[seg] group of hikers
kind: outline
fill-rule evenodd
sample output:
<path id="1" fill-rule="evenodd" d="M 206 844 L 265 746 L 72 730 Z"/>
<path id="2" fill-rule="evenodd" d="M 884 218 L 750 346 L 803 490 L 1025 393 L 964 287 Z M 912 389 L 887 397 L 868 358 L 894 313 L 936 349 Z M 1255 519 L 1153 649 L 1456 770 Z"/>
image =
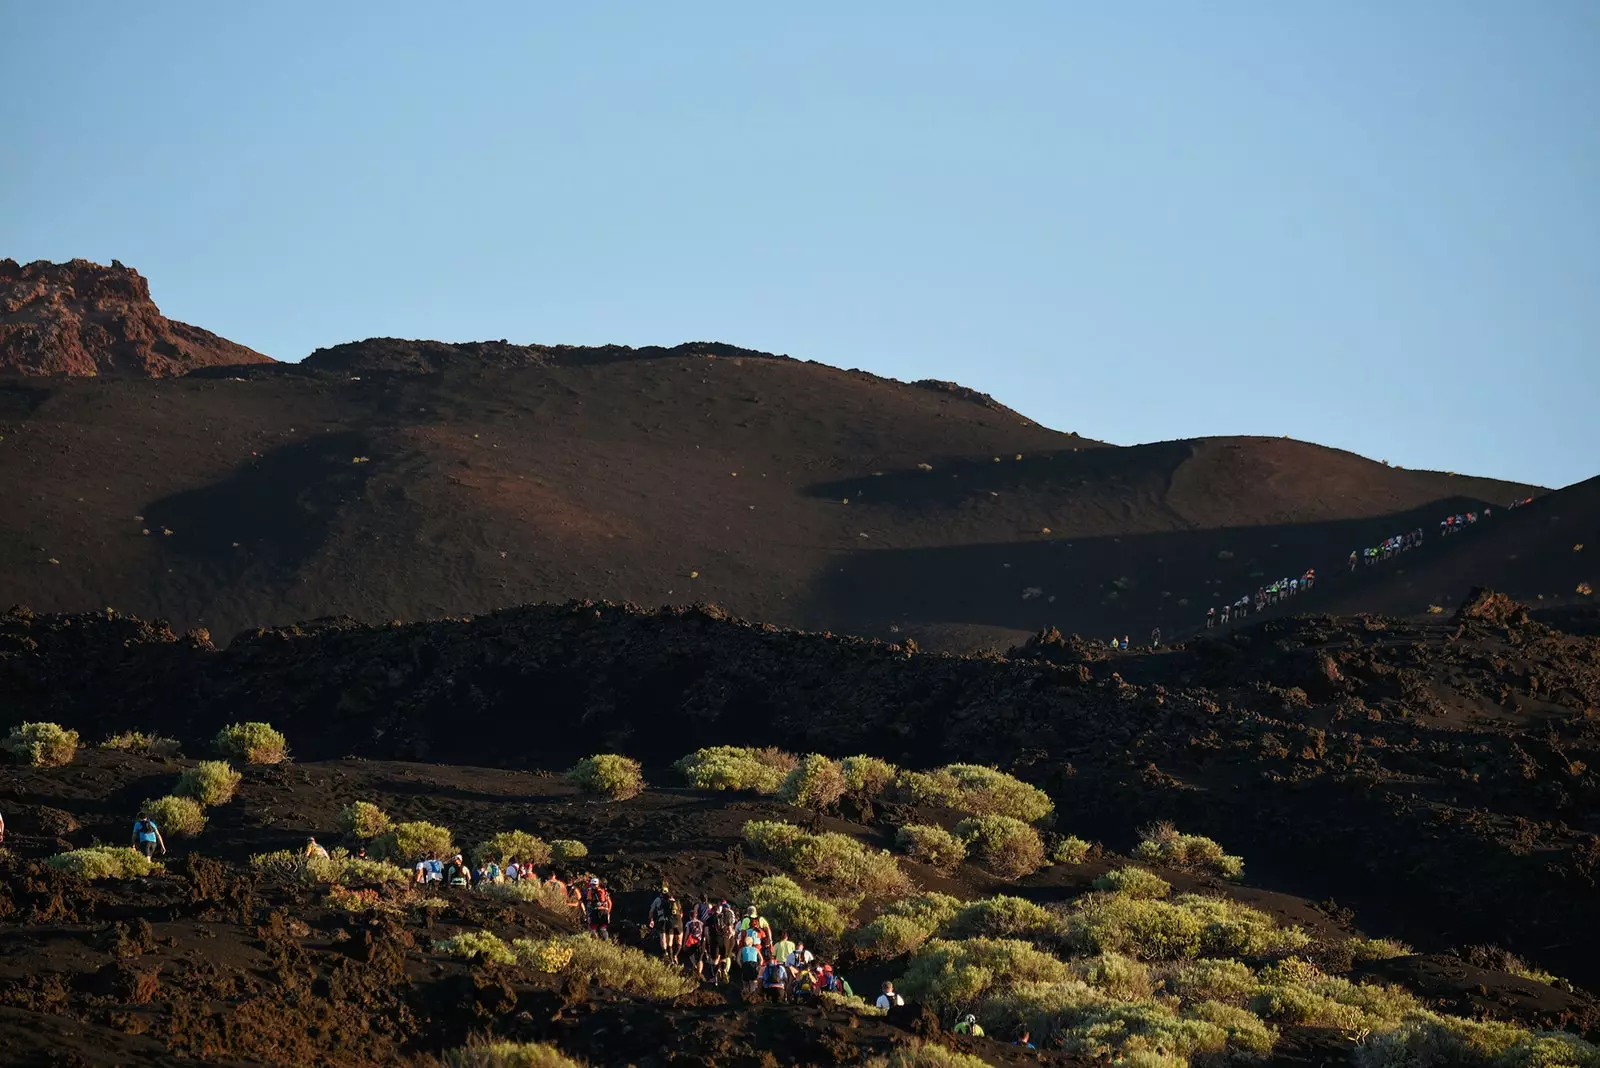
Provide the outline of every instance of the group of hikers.
<path id="1" fill-rule="evenodd" d="M 1269 607 L 1313 588 L 1316 577 L 1315 569 L 1309 568 L 1298 577 L 1285 577 L 1257 589 L 1253 595 L 1247 594 L 1219 608 L 1215 607 L 1208 609 L 1205 623 L 1208 629 L 1247 617 L 1253 610 L 1258 613 Z"/>
<path id="2" fill-rule="evenodd" d="M 1359 562 L 1369 566 L 1421 546 L 1424 536 L 1421 528 L 1416 528 L 1411 531 L 1393 536 L 1386 539 L 1378 545 L 1358 551 L 1352 551 L 1348 560 L 1349 570 L 1355 571 Z M 1476 522 L 1475 512 L 1472 522 Z M 1441 521 L 1442 528 L 1445 521 Z"/>

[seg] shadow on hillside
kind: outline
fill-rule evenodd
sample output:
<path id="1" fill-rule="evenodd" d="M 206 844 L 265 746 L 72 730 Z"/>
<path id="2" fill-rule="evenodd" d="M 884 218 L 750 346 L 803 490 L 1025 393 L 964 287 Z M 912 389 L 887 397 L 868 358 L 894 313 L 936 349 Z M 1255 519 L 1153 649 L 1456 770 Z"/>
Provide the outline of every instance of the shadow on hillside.
<path id="1" fill-rule="evenodd" d="M 1438 519 L 1448 513 L 1480 507 L 1480 501 L 1450 497 L 1422 508 L 1385 517 L 1306 524 L 1221 529 L 908 550 L 861 551 L 835 557 L 812 590 L 811 613 L 824 618 L 846 618 L 870 633 L 918 622 L 980 624 L 1029 631 L 1049 626 L 1096 637 L 1103 630 L 1145 638 L 1158 625 L 1168 637 L 1203 627 L 1207 608 L 1234 600 L 1276 580 L 1316 568 L 1319 582 L 1314 592 L 1284 602 L 1276 612 L 1316 612 L 1321 603 L 1388 580 L 1405 569 L 1472 541 L 1478 530 L 1442 542 L 1437 535 Z M 1350 552 L 1419 526 L 1427 535 L 1421 549 L 1351 574 L 1346 563 Z"/>
<path id="2" fill-rule="evenodd" d="M 1173 474 L 1195 453 L 1193 444 L 1185 440 L 1118 448 L 1088 445 L 1083 448 L 1020 455 L 1013 453 L 995 457 L 929 457 L 929 470 L 913 468 L 811 484 L 804 491 L 808 496 L 825 499 L 859 498 L 871 505 L 910 509 L 951 505 L 967 498 L 1020 489 L 1052 494 L 1068 501 L 1084 487 L 1093 486 L 1099 495 L 1137 485 L 1165 489 Z"/>
<path id="3" fill-rule="evenodd" d="M 361 492 L 372 471 L 371 462 L 354 462 L 371 450 L 368 438 L 359 432 L 336 432 L 283 447 L 251 461 L 220 482 L 153 501 L 144 508 L 145 523 L 153 535 L 162 534 L 162 548 L 235 574 L 262 564 L 290 569 L 304 562 L 325 543 L 330 526 L 343 504 Z"/>

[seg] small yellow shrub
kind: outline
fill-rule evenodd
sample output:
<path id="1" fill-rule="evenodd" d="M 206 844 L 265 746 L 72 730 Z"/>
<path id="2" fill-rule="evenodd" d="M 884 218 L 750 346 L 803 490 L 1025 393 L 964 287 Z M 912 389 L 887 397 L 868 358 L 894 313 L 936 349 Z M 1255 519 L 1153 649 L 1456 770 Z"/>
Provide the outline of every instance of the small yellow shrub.
<path id="1" fill-rule="evenodd" d="M 46 864 L 53 869 L 78 875 L 89 880 L 111 878 L 120 879 L 146 876 L 163 868 L 160 864 L 144 857 L 142 853 L 130 847 L 95 846 L 59 854 L 46 858 Z"/>
<path id="2" fill-rule="evenodd" d="M 1179 833 L 1171 823 L 1162 822 L 1153 825 L 1145 830 L 1134 854 L 1140 859 L 1184 870 L 1210 872 L 1232 880 L 1242 877 L 1244 864 L 1242 858 L 1225 854 L 1221 846 L 1212 839 Z"/>
<path id="3" fill-rule="evenodd" d="M 509 965 L 516 963 L 517 957 L 502 940 L 491 932 L 483 930 L 464 931 L 435 945 L 437 950 L 450 956 L 472 959 L 481 958 L 491 963 Z"/>
<path id="4" fill-rule="evenodd" d="M 472 862 L 479 865 L 492 861 L 503 867 L 512 861 L 544 867 L 550 863 L 553 853 L 551 845 L 541 838 L 520 830 L 511 830 L 497 833 L 472 850 Z"/>
<path id="5" fill-rule="evenodd" d="M 337 821 L 341 831 L 348 836 L 365 841 L 379 837 L 392 829 L 392 824 L 387 814 L 378 805 L 365 801 L 357 801 L 341 809 L 337 816 Z"/>
<path id="6" fill-rule="evenodd" d="M 115 733 L 101 743 L 100 748 L 151 756 L 172 757 L 179 755 L 181 748 L 180 743 L 175 739 L 133 731 Z"/>
<path id="7" fill-rule="evenodd" d="M 836 805 L 845 793 L 846 785 L 843 772 L 838 763 L 821 754 L 809 754 L 785 777 L 778 791 L 778 797 L 787 803 L 820 812 L 825 811 Z"/>
<path id="8" fill-rule="evenodd" d="M 905 824 L 896 831 L 895 847 L 908 855 L 943 871 L 953 871 L 966 859 L 966 844 L 952 833 L 937 825 Z"/>
<path id="9" fill-rule="evenodd" d="M 564 865 L 587 857 L 589 853 L 586 845 L 581 841 L 570 839 L 555 839 L 550 844 L 552 861 L 557 864 Z"/>
<path id="10" fill-rule="evenodd" d="M 181 772 L 174 793 L 193 799 L 203 806 L 212 807 L 229 802 L 243 777 L 225 761 L 202 761 Z"/>
<path id="11" fill-rule="evenodd" d="M 579 761 L 566 774 L 567 781 L 586 793 L 602 796 L 612 800 L 626 800 L 638 795 L 645 788 L 640 764 L 632 759 L 616 754 L 596 754 Z"/>
<path id="12" fill-rule="evenodd" d="M 951 938 L 981 937 L 1037 939 L 1060 934 L 1064 926 L 1060 917 L 1041 906 L 1022 898 L 1004 895 L 964 903 L 947 922 L 942 933 Z"/>
<path id="13" fill-rule="evenodd" d="M 73 762 L 79 742 L 78 732 L 64 729 L 53 723 L 24 723 L 12 728 L 2 746 L 16 760 L 38 767 L 64 766 Z"/>
<path id="14" fill-rule="evenodd" d="M 286 737 L 266 723 L 260 722 L 234 723 L 219 732 L 214 743 L 222 756 L 248 763 L 269 765 L 281 763 L 289 756 Z"/>
<path id="15" fill-rule="evenodd" d="M 708 790 L 749 790 L 768 795 L 777 793 L 787 775 L 799 762 L 794 755 L 771 747 L 759 748 L 727 746 L 701 748 L 677 761 L 673 766 L 692 787 Z"/>
<path id="16" fill-rule="evenodd" d="M 585 1068 L 584 1062 L 568 1057 L 552 1045 L 545 1043 L 484 1042 L 470 1044 L 466 1047 L 444 1054 L 444 1062 L 447 1068 Z"/>
<path id="17" fill-rule="evenodd" d="M 813 943 L 820 937 L 836 939 L 842 935 L 847 925 L 846 914 L 857 902 L 847 901 L 843 910 L 838 903 L 828 901 L 808 893 L 790 878 L 778 875 L 768 877 L 755 884 L 749 892 L 749 900 L 771 924 L 774 931 L 785 930 L 809 943 Z"/>
<path id="18" fill-rule="evenodd" d="M 1018 878 L 1031 873 L 1044 865 L 1044 847 L 1038 831 L 1023 820 L 1003 815 L 982 815 L 963 820 L 955 829 L 955 833 L 966 845 L 970 855 L 990 871 L 1005 878 Z"/>
<path id="19" fill-rule="evenodd" d="M 455 855 L 456 851 L 451 830 L 425 821 L 401 822 L 374 840 L 370 850 L 373 856 L 404 865 L 412 865 L 424 859 L 447 859 Z"/>
<path id="20" fill-rule="evenodd" d="M 893 764 L 875 757 L 864 755 L 845 757 L 840 763 L 847 795 L 862 801 L 872 801 L 884 795 L 893 784 L 898 770 Z"/>
<path id="21" fill-rule="evenodd" d="M 1170 896 L 1172 888 L 1169 883 L 1149 871 L 1131 866 L 1126 866 L 1107 873 L 1095 879 L 1094 885 L 1097 890 L 1119 892 L 1131 897 L 1157 899 L 1163 899 Z"/>
<path id="22" fill-rule="evenodd" d="M 200 834 L 206 826 L 207 818 L 201 805 L 190 797 L 169 795 L 155 800 L 147 800 L 141 807 L 141 813 L 153 820 L 163 836 L 190 837 Z"/>

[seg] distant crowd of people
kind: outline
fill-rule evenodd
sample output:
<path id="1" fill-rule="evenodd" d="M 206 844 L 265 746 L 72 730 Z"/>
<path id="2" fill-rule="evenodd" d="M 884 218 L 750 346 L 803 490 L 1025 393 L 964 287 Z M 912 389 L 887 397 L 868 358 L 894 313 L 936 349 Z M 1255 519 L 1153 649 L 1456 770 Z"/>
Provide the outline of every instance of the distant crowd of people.
<path id="1" fill-rule="evenodd" d="M 1309 568 L 1299 577 L 1284 577 L 1267 585 L 1261 586 L 1253 594 L 1246 594 L 1229 603 L 1208 609 L 1205 623 L 1208 629 L 1247 617 L 1252 611 L 1259 612 L 1282 601 L 1308 591 L 1314 586 L 1316 577 L 1315 569 Z"/>

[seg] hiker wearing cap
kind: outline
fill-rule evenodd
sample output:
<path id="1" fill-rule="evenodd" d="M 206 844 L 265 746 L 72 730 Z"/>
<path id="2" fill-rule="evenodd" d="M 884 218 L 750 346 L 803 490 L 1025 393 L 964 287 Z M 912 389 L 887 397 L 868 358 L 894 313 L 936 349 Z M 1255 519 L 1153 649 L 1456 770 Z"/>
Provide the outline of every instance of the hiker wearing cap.
<path id="1" fill-rule="evenodd" d="M 443 868 L 442 876 L 445 883 L 452 888 L 471 888 L 473 881 L 473 875 L 471 869 L 464 861 L 462 855 L 458 853 Z"/>
<path id="2" fill-rule="evenodd" d="M 328 859 L 329 855 L 325 847 L 318 843 L 314 837 L 307 837 L 304 847 L 304 856 L 308 858 L 313 858 Z"/>
<path id="3" fill-rule="evenodd" d="M 985 1033 L 974 1014 L 968 1013 L 957 1023 L 953 1029 L 955 1033 L 975 1037 L 984 1037 Z"/>
<path id="4" fill-rule="evenodd" d="M 584 904 L 588 927 L 591 933 L 603 940 L 609 940 L 609 925 L 612 909 L 612 900 L 610 894 L 597 877 L 591 877 L 584 891 Z"/>
<path id="5" fill-rule="evenodd" d="M 714 963 L 718 977 L 724 983 L 729 981 L 738 946 L 738 916 L 733 906 L 724 897 L 713 910 L 710 926 L 713 941 Z"/>
<path id="6" fill-rule="evenodd" d="M 681 902 L 672 894 L 668 885 L 663 881 L 659 894 L 651 904 L 649 912 L 649 928 L 658 933 L 663 958 L 676 961 L 682 950 L 684 918 Z"/>

